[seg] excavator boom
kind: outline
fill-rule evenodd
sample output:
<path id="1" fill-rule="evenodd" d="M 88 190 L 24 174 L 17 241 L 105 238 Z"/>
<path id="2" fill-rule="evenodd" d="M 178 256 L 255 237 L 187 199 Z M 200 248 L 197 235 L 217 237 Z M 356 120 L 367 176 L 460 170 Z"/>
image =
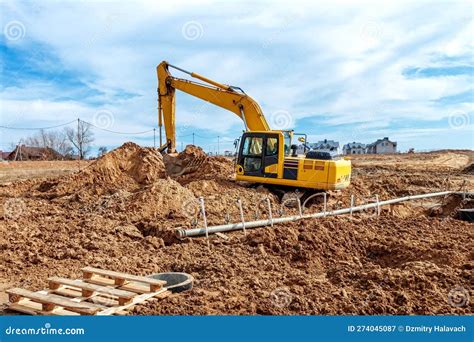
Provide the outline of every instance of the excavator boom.
<path id="1" fill-rule="evenodd" d="M 271 130 L 258 103 L 239 88 L 219 83 L 200 75 L 174 66 L 164 61 L 157 66 L 158 86 L 158 116 L 160 131 L 160 151 L 168 150 L 164 157 L 172 160 L 176 151 L 175 94 L 176 89 L 232 112 L 244 121 L 245 131 L 240 139 L 240 143 L 235 163 L 236 180 L 264 184 L 272 187 L 306 189 L 306 192 L 321 190 L 337 190 L 346 188 L 350 184 L 351 168 L 351 162 L 340 157 L 314 151 L 297 155 L 297 145 L 292 144 L 293 131 Z M 199 165 L 192 165 L 178 163 L 166 170 L 171 174 L 177 176 L 198 170 Z M 169 71 L 170 67 L 176 69 L 203 83 L 172 76 Z M 165 144 L 161 144 L 161 130 L 164 123 L 167 140 Z"/>
<path id="2" fill-rule="evenodd" d="M 242 119 L 244 123 L 246 131 L 269 131 L 270 128 L 266 121 L 259 104 L 239 88 L 218 83 L 198 74 L 181 69 L 164 61 L 157 66 L 158 86 L 158 119 L 161 134 L 161 128 L 164 122 L 167 141 L 160 147 L 163 151 L 166 147 L 169 152 L 175 152 L 176 148 L 175 95 L 176 89 L 184 92 L 232 112 Z M 170 74 L 169 68 L 173 68 L 185 73 L 198 80 L 205 82 L 205 84 L 175 77 Z"/>

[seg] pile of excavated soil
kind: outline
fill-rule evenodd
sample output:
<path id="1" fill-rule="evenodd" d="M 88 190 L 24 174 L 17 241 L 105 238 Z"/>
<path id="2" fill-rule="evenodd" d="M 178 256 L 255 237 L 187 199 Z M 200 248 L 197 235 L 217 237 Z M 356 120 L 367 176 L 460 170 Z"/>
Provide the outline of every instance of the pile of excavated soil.
<path id="1" fill-rule="evenodd" d="M 74 195 L 73 200 L 86 201 L 91 197 L 95 198 L 104 195 L 109 195 L 121 190 L 133 191 L 145 185 L 153 183 L 157 179 L 166 177 L 165 167 L 162 156 L 156 149 L 150 148 L 143 148 L 133 143 L 129 142 L 103 156 L 79 172 L 70 176 L 64 177 L 56 181 L 47 181 L 39 184 L 37 190 L 48 195 L 49 198 L 57 198 L 70 195 Z"/>
<path id="2" fill-rule="evenodd" d="M 462 174 L 463 173 L 471 175 L 474 175 L 474 163 L 471 163 L 462 170 Z"/>
<path id="3" fill-rule="evenodd" d="M 380 218 L 375 218 L 372 212 L 356 214 L 352 217 L 331 217 L 250 230 L 227 233 L 226 238 L 211 235 L 210 251 L 204 238 L 175 240 L 174 228 L 202 225 L 202 218 L 198 213 L 198 198 L 205 198 L 207 218 L 210 224 L 241 221 L 236 201 L 241 198 L 246 221 L 267 216 L 265 199 L 270 198 L 275 218 L 281 208 L 277 197 L 262 187 L 245 187 L 229 180 L 233 167 L 231 160 L 203 155 L 203 151 L 191 146 L 174 158 L 187 165 L 199 165 L 200 169 L 179 175 L 173 174 L 168 156 L 163 158 L 156 150 L 127 143 L 72 175 L 44 180 L 28 180 L 0 187 L 0 285 L 38 290 L 47 287 L 47 277 L 54 276 L 78 278 L 82 267 L 91 266 L 144 275 L 158 272 L 175 271 L 191 273 L 197 279 L 193 291 L 136 307 L 133 314 L 473 314 L 472 300 L 460 305 L 452 305 L 452 294 L 470 295 L 474 254 L 473 224 L 455 219 L 453 212 L 460 204 L 460 197 L 407 203 L 383 210 Z M 465 187 L 472 190 L 474 177 L 449 168 L 440 169 L 435 165 L 427 164 L 422 172 L 397 155 L 374 158 L 378 166 L 367 156 L 355 164 L 352 184 L 347 191 L 329 193 L 329 208 L 348 207 L 352 192 L 360 199 L 370 200 L 376 193 L 383 199 L 411 194 Z M 406 157 L 415 163 L 429 159 L 416 160 L 416 155 Z M 314 204 L 309 210 L 318 211 L 322 205 Z"/>
<path id="4" fill-rule="evenodd" d="M 230 180 L 234 173 L 234 168 L 233 164 L 228 158 L 222 157 L 209 157 L 200 147 L 192 145 L 187 145 L 185 149 L 176 156 L 169 155 L 165 155 L 166 170 L 167 170 L 169 176 L 176 179 L 182 184 L 186 184 L 195 180 L 204 179 L 211 180 L 209 179 Z"/>
<path id="5" fill-rule="evenodd" d="M 265 200 L 270 197 L 275 215 L 279 208 L 278 199 L 266 190 L 243 187 L 230 180 L 234 169 L 232 162 L 228 158 L 207 156 L 201 148 L 189 145 L 184 151 L 174 156 L 167 155 L 163 156 L 154 148 L 143 148 L 133 143 L 127 143 L 103 156 L 79 172 L 68 176 L 40 181 L 28 181 L 19 183 L 18 190 L 25 191 L 28 195 L 50 201 L 71 212 L 76 211 L 84 214 L 99 215 L 108 219 L 124 222 L 135 226 L 146 235 L 161 237 L 171 243 L 172 232 L 177 228 L 203 224 L 203 217 L 199 209 L 199 197 L 205 197 L 206 211 L 209 224 L 222 224 L 226 222 L 240 220 L 240 214 L 236 199 L 241 199 L 246 220 L 264 217 L 269 217 Z M 187 173 L 175 172 L 186 167 Z"/>

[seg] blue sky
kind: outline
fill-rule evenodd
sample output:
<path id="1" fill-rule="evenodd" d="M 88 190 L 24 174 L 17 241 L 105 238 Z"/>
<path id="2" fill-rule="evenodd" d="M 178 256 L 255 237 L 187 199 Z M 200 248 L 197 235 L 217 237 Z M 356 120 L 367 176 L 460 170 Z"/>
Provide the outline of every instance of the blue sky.
<path id="1" fill-rule="evenodd" d="M 128 1 L 37 2 L 2 1 L 1 6 L 1 50 L 0 125 L 18 127 L 44 127 L 71 121 L 78 117 L 110 130 L 125 132 L 140 132 L 156 127 L 156 65 L 163 60 L 227 84 L 239 86 L 259 102 L 272 128 L 291 129 L 309 134 L 310 141 L 334 139 L 343 143 L 357 141 L 368 143 L 385 136 L 397 141 L 400 149 L 474 148 L 474 45 L 473 3 L 469 1 L 395 1 L 391 2 L 371 1 L 290 2 L 276 1 L 197 1 L 149 2 Z M 221 150 L 231 149 L 233 140 L 240 135 L 244 125 L 235 115 L 183 94 L 177 94 L 178 147 L 191 142 L 193 131 L 197 143 L 213 152 L 217 147 L 217 136 L 220 136 Z M 95 146 L 115 147 L 129 139 L 148 146 L 153 144 L 153 135 L 121 135 L 95 130 Z M 0 129 L 0 149 L 9 149 L 7 145 L 32 132 Z"/>

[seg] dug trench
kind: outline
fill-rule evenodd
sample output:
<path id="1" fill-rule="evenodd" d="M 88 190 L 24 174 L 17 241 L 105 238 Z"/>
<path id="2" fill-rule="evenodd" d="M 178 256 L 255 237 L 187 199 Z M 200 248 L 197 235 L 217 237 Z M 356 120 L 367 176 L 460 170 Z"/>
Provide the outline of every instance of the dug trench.
<path id="1" fill-rule="evenodd" d="M 177 240 L 173 235 L 176 228 L 203 224 L 198 215 L 197 197 L 205 198 L 207 216 L 210 225 L 240 221 L 236 199 L 242 199 L 246 220 L 267 215 L 262 200 L 269 197 L 276 215 L 282 209 L 277 197 L 265 189 L 233 182 L 233 162 L 223 157 L 210 157 L 197 147 L 189 146 L 176 157 L 162 156 L 157 150 L 127 143 L 75 173 L 50 179 L 26 180 L 0 186 L 0 283 L 36 290 L 45 288 L 48 276 L 78 278 L 81 267 L 90 266 L 143 275 L 173 271 L 191 273 L 196 280 L 192 291 L 135 307 L 131 314 L 439 314 L 468 314 L 474 311 L 469 299 L 455 306 L 450 299 L 454 291 L 471 291 L 474 253 L 472 224 L 458 219 L 452 214 L 459 205 L 471 205 L 453 197 L 400 205 L 383 211 L 378 218 L 368 212 L 352 216 L 330 217 L 250 230 L 228 233 L 224 236 L 210 236 L 210 248 L 205 238 Z M 383 199 L 412 194 L 462 188 L 472 189 L 473 177 L 468 168 L 472 153 L 460 153 L 464 161 L 454 168 L 426 163 L 424 169 L 413 167 L 416 161 L 408 163 L 401 156 L 387 157 L 388 162 L 375 158 L 371 160 L 355 159 L 352 185 L 346 191 L 331 193 L 328 205 L 332 208 L 347 206 L 352 193 L 363 202 L 377 194 Z M 429 156 L 445 161 L 444 153 Z M 321 205 L 315 204 L 308 210 L 321 211 Z M 188 173 L 182 172 L 183 167 L 191 165 Z"/>

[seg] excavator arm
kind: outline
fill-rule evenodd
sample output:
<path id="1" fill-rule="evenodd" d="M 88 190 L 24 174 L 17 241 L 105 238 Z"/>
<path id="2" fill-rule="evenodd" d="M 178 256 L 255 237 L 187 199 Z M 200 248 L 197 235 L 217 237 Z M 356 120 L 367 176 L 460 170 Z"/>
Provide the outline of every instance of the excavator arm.
<path id="1" fill-rule="evenodd" d="M 163 61 L 157 66 L 158 88 L 158 119 L 160 131 L 160 144 L 161 142 L 161 130 L 164 123 L 167 142 L 160 147 L 161 150 L 167 149 L 171 153 L 176 151 L 175 99 L 175 93 L 176 89 L 196 97 L 232 112 L 242 119 L 247 131 L 269 131 L 270 128 L 266 121 L 259 104 L 239 88 L 218 83 L 198 74 L 181 69 Z M 170 67 L 185 73 L 205 83 L 205 84 L 175 77 L 170 74 L 169 69 Z"/>

